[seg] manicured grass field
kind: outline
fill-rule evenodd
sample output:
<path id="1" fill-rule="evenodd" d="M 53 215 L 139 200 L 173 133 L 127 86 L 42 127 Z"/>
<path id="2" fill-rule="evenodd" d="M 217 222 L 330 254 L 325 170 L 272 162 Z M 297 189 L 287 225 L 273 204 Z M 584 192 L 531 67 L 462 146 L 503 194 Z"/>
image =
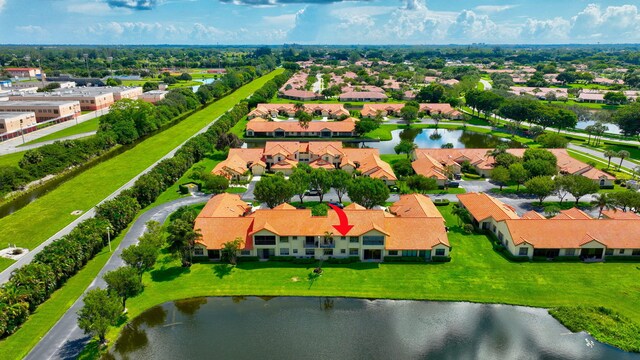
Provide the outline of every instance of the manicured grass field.
<path id="1" fill-rule="evenodd" d="M 190 137 L 203 127 L 224 113 L 238 102 L 251 94 L 269 80 L 283 71 L 279 69 L 241 88 L 232 94 L 195 113 L 176 125 L 142 142 L 132 149 L 80 174 L 46 195 L 11 215 L 0 219 L 1 236 L 0 243 L 12 242 L 22 247 L 33 248 L 75 219 L 70 213 L 75 210 L 86 211 L 173 149 Z"/>
<path id="2" fill-rule="evenodd" d="M 155 305 L 174 300 L 202 296 L 330 296 L 374 298 L 440 300 L 515 304 L 542 307 L 569 306 L 605 306 L 621 313 L 635 322 L 640 323 L 640 286 L 637 282 L 639 271 L 637 263 L 573 263 L 535 262 L 517 263 L 509 261 L 493 250 L 490 242 L 485 235 L 465 235 L 461 233 L 457 220 L 451 213 L 451 206 L 439 207 L 450 227 L 449 240 L 452 246 L 451 263 L 399 264 L 359 263 L 347 265 L 324 264 L 324 274 L 314 281 L 309 281 L 312 270 L 318 264 L 302 265 L 272 262 L 241 263 L 235 267 L 223 264 L 207 263 L 194 264 L 191 268 L 181 268 L 178 261 L 165 254 L 161 257 L 153 270 L 144 275 L 144 293 L 127 301 L 129 320 Z M 110 340 L 116 339 L 119 329 L 113 329 L 109 335 Z"/>
<path id="3" fill-rule="evenodd" d="M 90 132 L 97 131 L 99 124 L 99 118 L 95 118 L 61 130 L 51 134 L 42 137 L 28 142 L 25 144 L 28 145 L 48 141 L 54 140 L 78 134 Z"/>
<path id="4" fill-rule="evenodd" d="M 17 166 L 24 155 L 24 151 L 20 151 L 22 152 L 18 152 L 0 156 L 0 166 Z"/>

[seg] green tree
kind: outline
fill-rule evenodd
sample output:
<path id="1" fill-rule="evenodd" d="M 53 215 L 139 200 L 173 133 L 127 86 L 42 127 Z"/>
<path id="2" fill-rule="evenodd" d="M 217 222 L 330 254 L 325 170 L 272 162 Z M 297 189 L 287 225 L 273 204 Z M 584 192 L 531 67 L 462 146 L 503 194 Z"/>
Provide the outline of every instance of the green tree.
<path id="1" fill-rule="evenodd" d="M 348 187 L 348 196 L 352 201 L 370 209 L 377 205 L 384 205 L 390 193 L 389 189 L 384 182 L 384 181 L 367 177 L 359 177 L 351 181 Z"/>
<path id="2" fill-rule="evenodd" d="M 151 104 L 140 100 L 122 99 L 113 104 L 110 108 L 109 113 L 100 117 L 99 133 L 106 133 L 110 135 L 120 144 L 127 144 L 131 143 L 141 136 L 145 135 L 159 128 L 161 122 L 156 115 L 156 108 Z"/>
<path id="3" fill-rule="evenodd" d="M 167 240 L 170 252 L 177 256 L 181 259 L 183 268 L 191 266 L 192 250 L 195 245 L 195 243 L 201 236 L 199 229 L 194 229 L 195 220 L 197 216 L 197 213 L 193 208 L 183 207 L 170 216 L 170 223 L 167 228 L 168 235 Z"/>
<path id="4" fill-rule="evenodd" d="M 574 196 L 576 206 L 579 202 L 579 199 L 584 196 L 588 194 L 596 193 L 599 189 L 599 185 L 592 180 L 580 175 L 567 175 L 564 177 L 571 177 L 571 179 L 568 183 L 568 191 Z"/>
<path id="5" fill-rule="evenodd" d="M 269 208 L 275 207 L 290 200 L 294 193 L 292 184 L 286 180 L 281 173 L 278 173 L 273 176 L 263 176 L 257 183 L 254 190 L 255 199 L 262 203 L 266 203 Z"/>
<path id="6" fill-rule="evenodd" d="M 617 153 L 617 157 L 621 158 L 620 159 L 620 162 L 618 168 L 619 171 L 622 166 L 622 164 L 625 158 L 630 157 L 630 153 L 629 152 L 625 150 L 622 150 Z"/>
<path id="7" fill-rule="evenodd" d="M 340 169 L 331 171 L 331 185 L 335 191 L 338 197 L 339 202 L 343 202 L 342 201 L 343 196 L 347 194 L 348 187 L 352 179 L 351 175 L 345 171 Z"/>
<path id="8" fill-rule="evenodd" d="M 312 115 L 303 110 L 298 110 L 295 115 L 298 120 L 299 124 L 303 129 L 307 129 L 309 126 L 309 124 L 313 119 Z"/>
<path id="9" fill-rule="evenodd" d="M 312 169 L 309 175 L 310 187 L 311 189 L 316 190 L 319 194 L 319 199 L 322 204 L 323 198 L 326 193 L 330 191 L 332 183 L 332 179 L 330 173 L 326 169 L 322 168 Z"/>
<path id="10" fill-rule="evenodd" d="M 302 204 L 303 202 L 306 191 L 308 191 L 310 186 L 310 176 L 309 174 L 310 168 L 304 168 L 299 166 L 294 169 L 292 173 L 289 177 L 289 182 L 291 185 L 293 194 L 298 196 Z"/>
<path id="11" fill-rule="evenodd" d="M 379 125 L 376 121 L 372 119 L 365 118 L 356 122 L 355 129 L 356 133 L 360 136 L 377 129 Z"/>
<path id="12" fill-rule="evenodd" d="M 517 183 L 517 187 L 516 191 L 519 191 L 519 187 L 529 178 L 529 173 L 520 162 L 511 164 L 508 168 L 509 174 L 509 178 L 513 181 Z"/>
<path id="13" fill-rule="evenodd" d="M 443 99 L 446 90 L 443 85 L 436 83 L 432 83 L 422 88 L 416 95 L 416 101 L 430 103 L 439 103 Z"/>
<path id="14" fill-rule="evenodd" d="M 157 82 L 150 82 L 148 81 L 143 84 L 143 91 L 146 92 L 159 89 L 159 86 Z"/>
<path id="15" fill-rule="evenodd" d="M 156 261 L 160 249 L 150 244 L 142 243 L 132 245 L 126 248 L 122 251 L 121 258 L 127 265 L 136 270 L 141 278 L 143 273 L 153 267 Z"/>
<path id="16" fill-rule="evenodd" d="M 622 131 L 624 135 L 629 136 L 637 136 L 640 141 L 640 102 L 636 102 L 620 108 L 616 110 L 612 116 L 612 121 L 618 125 Z"/>
<path id="17" fill-rule="evenodd" d="M 88 291 L 83 300 L 84 304 L 78 313 L 78 327 L 88 334 L 98 337 L 100 343 L 104 345 L 106 334 L 110 326 L 114 326 L 117 322 L 122 310 L 121 306 L 117 298 L 105 290 L 99 288 Z"/>
<path id="18" fill-rule="evenodd" d="M 423 194 L 429 192 L 427 191 L 438 189 L 437 181 L 435 179 L 426 177 L 422 175 L 414 175 L 406 177 L 405 181 L 408 187 L 412 190 Z"/>
<path id="19" fill-rule="evenodd" d="M 463 223 L 467 223 L 471 222 L 471 215 L 469 211 L 458 203 L 455 203 L 453 206 L 451 211 L 453 215 L 455 215 L 458 219 L 458 224 L 459 226 L 463 224 Z"/>
<path id="20" fill-rule="evenodd" d="M 122 309 L 126 309 L 126 300 L 129 298 L 137 295 L 143 291 L 143 286 L 139 275 L 137 269 L 128 266 L 124 266 L 112 271 L 106 273 L 103 277 L 108 286 L 108 290 L 112 292 L 122 299 Z"/>
<path id="21" fill-rule="evenodd" d="M 96 217 L 107 220 L 113 227 L 114 232 L 118 233 L 127 227 L 133 220 L 135 216 L 140 209 L 139 203 L 133 197 L 119 195 L 115 198 L 98 205 L 96 209 Z"/>
<path id="22" fill-rule="evenodd" d="M 402 140 L 393 148 L 397 155 L 402 153 L 406 154 L 407 158 L 408 159 L 413 150 L 417 149 L 417 145 L 413 142 L 409 140 Z"/>
<path id="23" fill-rule="evenodd" d="M 528 180 L 525 184 L 526 188 L 529 193 L 536 196 L 539 200 L 541 205 L 545 198 L 549 196 L 553 193 L 554 189 L 554 183 L 553 179 L 549 176 L 538 176 Z"/>
<path id="24" fill-rule="evenodd" d="M 594 205 L 599 208 L 599 213 L 598 218 L 602 217 L 602 213 L 605 208 L 607 209 L 616 211 L 616 201 L 614 197 L 607 193 L 599 193 L 594 195 Z"/>
<path id="25" fill-rule="evenodd" d="M 554 180 L 555 186 L 554 190 L 554 194 L 559 197 L 561 204 L 565 197 L 570 193 L 570 189 L 573 185 L 574 177 L 570 176 L 557 176 Z"/>
<path id="26" fill-rule="evenodd" d="M 491 172 L 491 179 L 495 182 L 500 186 L 500 190 L 501 192 L 503 187 L 510 179 L 510 173 L 508 169 L 504 167 L 500 166 L 496 166 Z"/>
<path id="27" fill-rule="evenodd" d="M 413 120 L 417 119 L 419 110 L 416 106 L 405 105 L 401 110 L 401 115 L 402 119 L 406 121 L 409 125 Z"/>
<path id="28" fill-rule="evenodd" d="M 229 180 L 223 176 L 206 173 L 202 177 L 202 189 L 210 192 L 213 194 L 219 194 L 225 192 L 229 187 Z"/>
<path id="29" fill-rule="evenodd" d="M 615 91 L 611 91 L 606 93 L 605 92 L 604 99 L 605 101 L 610 104 L 622 104 L 627 102 L 628 100 L 626 96 L 623 92 Z"/>
<path id="30" fill-rule="evenodd" d="M 607 169 L 611 168 L 610 167 L 611 160 L 612 158 L 617 156 L 619 154 L 615 151 L 611 150 L 606 150 L 604 153 L 604 157 L 607 158 L 608 158 L 608 162 Z"/>
<path id="31" fill-rule="evenodd" d="M 540 143 L 544 148 L 566 148 L 569 141 L 567 138 L 561 135 L 553 133 L 548 133 L 540 135 L 535 140 Z"/>
<path id="32" fill-rule="evenodd" d="M 395 161 L 394 161 L 392 165 L 394 171 L 396 175 L 402 177 L 409 176 L 415 174 L 415 172 L 412 166 L 412 162 L 408 159 L 399 159 Z"/>
<path id="33" fill-rule="evenodd" d="M 228 261 L 230 264 L 235 265 L 237 264 L 237 254 L 240 249 L 244 248 L 244 241 L 239 237 L 230 242 L 223 243 L 221 251 L 224 260 Z"/>

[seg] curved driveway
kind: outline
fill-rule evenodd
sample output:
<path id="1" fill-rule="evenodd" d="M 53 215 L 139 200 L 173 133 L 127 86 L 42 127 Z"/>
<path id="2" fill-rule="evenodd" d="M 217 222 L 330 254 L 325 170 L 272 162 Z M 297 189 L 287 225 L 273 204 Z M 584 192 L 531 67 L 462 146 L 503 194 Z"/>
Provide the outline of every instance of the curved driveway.
<path id="1" fill-rule="evenodd" d="M 77 327 L 77 312 L 82 308 L 84 295 L 88 291 L 99 287 L 106 288 L 106 284 L 102 278 L 105 273 L 125 264 L 120 256 L 123 249 L 138 242 L 138 238 L 146 231 L 146 222 L 153 220 L 162 224 L 168 216 L 182 206 L 203 203 L 209 200 L 211 196 L 200 194 L 195 196 L 178 199 L 171 202 L 159 205 L 142 214 L 131 226 L 129 230 L 119 245 L 113 252 L 110 258 L 93 281 L 87 288 L 83 294 L 67 311 L 31 351 L 25 358 L 37 360 L 44 359 L 75 359 L 90 339 L 82 330 Z"/>

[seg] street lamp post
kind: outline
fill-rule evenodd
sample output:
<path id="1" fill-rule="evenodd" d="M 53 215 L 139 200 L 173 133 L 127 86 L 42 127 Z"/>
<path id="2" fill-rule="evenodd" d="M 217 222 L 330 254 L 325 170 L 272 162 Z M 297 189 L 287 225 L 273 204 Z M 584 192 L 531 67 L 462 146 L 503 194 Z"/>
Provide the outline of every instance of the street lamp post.
<path id="1" fill-rule="evenodd" d="M 112 251 L 110 239 L 110 226 L 108 226 L 106 227 L 108 239 L 109 249 L 110 253 Z"/>
<path id="2" fill-rule="evenodd" d="M 25 144 L 24 132 L 23 129 L 23 119 L 20 119 L 20 129 L 22 140 L 23 140 L 23 144 Z"/>
<path id="3" fill-rule="evenodd" d="M 90 77 L 88 62 L 88 58 L 89 54 L 85 53 L 84 55 L 83 53 L 83 58 L 84 58 L 87 70 L 87 77 Z"/>

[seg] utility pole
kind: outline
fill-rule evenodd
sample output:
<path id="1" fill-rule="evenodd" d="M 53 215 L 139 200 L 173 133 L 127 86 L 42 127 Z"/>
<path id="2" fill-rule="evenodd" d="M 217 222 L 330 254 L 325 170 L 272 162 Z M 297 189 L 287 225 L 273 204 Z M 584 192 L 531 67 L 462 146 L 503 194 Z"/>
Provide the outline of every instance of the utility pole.
<path id="1" fill-rule="evenodd" d="M 40 73 L 41 78 L 41 82 L 43 86 L 44 89 L 45 85 L 45 79 L 43 71 L 41 65 L 41 58 L 37 59 Z"/>
<path id="2" fill-rule="evenodd" d="M 111 244 L 110 239 L 110 226 L 107 225 L 106 229 L 107 231 L 108 241 L 109 247 L 109 251 L 112 252 Z"/>
<path id="3" fill-rule="evenodd" d="M 88 63 L 88 55 L 89 54 L 85 53 L 84 52 L 83 57 L 85 61 L 87 72 L 87 77 L 90 77 L 90 75 Z"/>
<path id="4" fill-rule="evenodd" d="M 109 71 L 110 75 L 113 75 L 112 70 L 112 64 L 113 58 L 112 56 L 108 56 L 106 59 L 109 64 Z"/>
<path id="5" fill-rule="evenodd" d="M 20 125 L 21 135 L 23 142 L 24 145 L 25 143 L 25 141 L 23 127 L 23 119 L 20 119 Z"/>

